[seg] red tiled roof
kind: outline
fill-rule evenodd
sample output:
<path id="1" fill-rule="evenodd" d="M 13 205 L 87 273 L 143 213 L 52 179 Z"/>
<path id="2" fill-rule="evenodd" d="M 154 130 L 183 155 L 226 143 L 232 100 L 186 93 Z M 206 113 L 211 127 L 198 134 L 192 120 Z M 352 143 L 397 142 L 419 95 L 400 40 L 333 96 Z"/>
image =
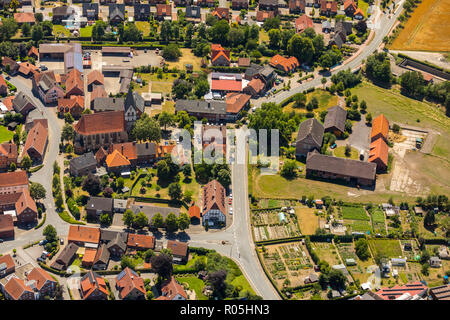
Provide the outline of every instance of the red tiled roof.
<path id="1" fill-rule="evenodd" d="M 62 98 L 58 99 L 58 111 L 61 112 L 70 112 L 76 106 L 82 109 L 84 109 L 84 96 L 75 96 L 75 95 L 68 98 Z M 66 111 L 66 107 L 68 110 Z"/>
<path id="2" fill-rule="evenodd" d="M 4 287 L 5 292 L 14 300 L 18 300 L 21 299 L 22 295 L 27 292 L 34 294 L 33 290 L 29 287 L 26 286 L 24 281 L 15 277 L 12 277 Z"/>
<path id="3" fill-rule="evenodd" d="M 134 271 L 128 267 L 123 270 L 121 274 L 123 274 L 121 278 L 116 277 L 116 283 L 118 287 L 120 293 L 120 297 L 123 299 L 127 297 L 130 292 L 134 289 L 136 289 L 145 295 L 146 291 L 145 291 L 143 278 L 137 275 Z"/>
<path id="4" fill-rule="evenodd" d="M 218 17 L 220 19 L 226 18 L 224 19 L 228 20 L 229 18 L 229 9 L 227 8 L 215 8 L 215 9 L 211 14 L 214 16 Z"/>
<path id="5" fill-rule="evenodd" d="M 40 154 L 41 158 L 44 155 L 45 149 L 47 143 L 48 135 L 48 130 L 41 122 L 37 122 L 28 133 L 27 139 L 24 148 L 23 152 L 28 154 L 29 149 L 33 149 Z"/>
<path id="6" fill-rule="evenodd" d="M 2 102 L 8 110 L 8 111 L 12 111 L 13 109 L 12 99 L 13 101 L 15 97 L 15 94 L 14 96 L 10 96 L 6 97 L 2 100 Z"/>
<path id="7" fill-rule="evenodd" d="M 140 248 L 147 249 L 153 249 L 155 245 L 155 238 L 156 237 L 147 235 L 139 234 L 128 234 L 127 246 Z"/>
<path id="8" fill-rule="evenodd" d="M 131 160 L 136 160 L 137 158 L 137 154 L 136 143 L 134 142 L 126 142 L 128 143 L 123 143 L 115 144 L 111 145 L 109 151 L 111 153 L 115 150 L 116 150 L 123 155 L 126 159 Z"/>
<path id="9" fill-rule="evenodd" d="M 28 177 L 26 171 L 20 170 L 12 172 L 0 173 L 0 188 L 5 187 L 11 187 L 15 186 L 28 185 Z"/>
<path id="10" fill-rule="evenodd" d="M 95 273 L 91 271 L 90 270 L 85 278 L 80 281 L 80 288 L 82 292 L 82 296 L 84 300 L 85 299 L 89 298 L 92 293 L 97 289 L 106 296 L 109 294 L 107 288 L 106 284 L 104 279 Z"/>
<path id="11" fill-rule="evenodd" d="M 348 10 L 346 9 L 350 6 L 354 6 L 353 7 L 356 11 L 357 6 L 354 1 L 355 0 L 348 0 L 344 2 L 344 10 Z"/>
<path id="12" fill-rule="evenodd" d="M 68 72 L 66 80 L 66 94 L 76 88 L 84 92 L 84 86 L 81 72 L 77 69 L 75 68 Z"/>
<path id="13" fill-rule="evenodd" d="M 0 256 L 0 264 L 6 263 L 6 270 L 14 270 L 15 266 L 15 264 L 13 259 L 10 254 L 5 254 L 7 255 Z"/>
<path id="14" fill-rule="evenodd" d="M 98 70 L 94 70 L 90 72 L 87 77 L 87 84 L 89 85 L 95 82 L 98 84 L 104 84 L 104 77 L 102 73 Z"/>
<path id="15" fill-rule="evenodd" d="M 0 86 L 6 86 L 7 88 L 7 84 L 4 78 L 2 78 L 4 77 L 0 75 Z"/>
<path id="16" fill-rule="evenodd" d="M 203 188 L 203 211 L 202 209 L 203 214 L 213 208 L 220 210 L 224 214 L 226 213 L 225 206 L 225 190 L 223 186 L 216 180 L 212 180 L 207 184 Z"/>
<path id="17" fill-rule="evenodd" d="M 22 189 L 22 192 L 15 205 L 16 209 L 16 213 L 18 217 L 19 216 L 27 209 L 29 209 L 33 211 L 33 212 L 37 214 L 38 210 L 35 202 L 31 197 L 29 192 L 28 189 Z"/>
<path id="18" fill-rule="evenodd" d="M 18 13 L 14 13 L 14 20 L 18 23 L 31 23 L 31 24 L 35 22 L 35 18 L 33 13 L 31 12 L 22 12 Z"/>
<path id="19" fill-rule="evenodd" d="M 297 59 L 298 58 L 292 57 L 286 58 L 278 54 L 274 56 L 273 56 L 269 64 L 275 68 L 281 67 L 285 72 L 287 72 L 291 71 L 296 68 L 299 67 L 299 63 Z"/>
<path id="20" fill-rule="evenodd" d="M 256 15 L 256 19 L 258 22 L 262 22 L 267 19 L 269 18 L 273 18 L 275 16 L 274 11 L 264 11 L 258 10 Z"/>
<path id="21" fill-rule="evenodd" d="M 242 89 L 242 81 L 234 80 L 214 79 L 212 81 L 211 90 L 214 91 L 235 91 L 240 92 Z"/>
<path id="22" fill-rule="evenodd" d="M 156 6 L 157 12 L 157 16 L 171 16 L 172 12 L 172 10 L 171 5 L 163 4 L 157 4 Z"/>
<path id="23" fill-rule="evenodd" d="M 263 89 L 264 88 L 264 84 L 262 80 L 258 78 L 254 78 L 246 85 L 254 89 L 256 93 L 260 93 Z"/>
<path id="24" fill-rule="evenodd" d="M 82 260 L 82 264 L 85 265 L 89 266 L 93 264 L 95 258 L 98 250 L 90 248 L 86 248 L 85 251 L 85 253 Z"/>
<path id="25" fill-rule="evenodd" d="M 70 225 L 69 228 L 68 242 L 83 242 L 94 243 L 98 244 L 100 237 L 100 232 L 99 228 L 95 228 L 87 227 L 76 225 Z"/>
<path id="26" fill-rule="evenodd" d="M 125 119 L 123 111 L 112 111 L 108 112 L 103 112 L 91 114 L 87 114 L 83 115 L 74 128 L 76 132 L 82 135 L 90 135 L 103 133 L 120 132 L 126 131 Z"/>
<path id="27" fill-rule="evenodd" d="M 162 296 L 161 296 L 156 299 L 163 300 L 170 300 L 174 299 L 177 294 L 178 294 L 187 299 L 187 295 L 182 286 L 178 283 L 174 277 L 171 277 L 170 281 L 167 281 L 163 284 L 161 288 Z"/>
<path id="28" fill-rule="evenodd" d="M 189 214 L 190 218 L 194 218 L 195 217 L 199 219 L 201 218 L 201 212 L 199 207 L 195 205 L 194 205 L 190 207 L 188 213 L 189 211 Z"/>
<path id="29" fill-rule="evenodd" d="M 128 166 L 130 165 L 130 161 L 122 155 L 119 151 L 115 150 L 113 152 L 106 157 L 106 163 L 109 169 L 110 168 L 124 166 Z"/>
<path id="30" fill-rule="evenodd" d="M 355 12 L 354 11 L 354 16 L 360 15 L 364 17 L 364 12 L 360 9 L 362 8 L 357 8 Z"/>
<path id="31" fill-rule="evenodd" d="M 45 285 L 46 281 L 54 282 L 56 285 L 56 282 L 46 271 L 41 268 L 36 267 L 28 274 L 27 278 L 29 281 L 34 280 L 36 281 L 36 286 L 38 290 L 41 290 L 44 285 Z"/>
<path id="32" fill-rule="evenodd" d="M 228 56 L 225 51 L 219 51 L 218 53 L 213 56 L 212 61 L 216 61 L 218 58 L 222 56 L 223 57 L 227 60 L 230 61 L 229 53 L 228 51 Z"/>
<path id="33" fill-rule="evenodd" d="M 16 144 L 7 142 L 0 144 L 0 155 L 8 159 L 15 159 L 17 160 L 18 153 L 18 149 Z"/>
<path id="34" fill-rule="evenodd" d="M 36 73 L 40 72 L 39 71 L 38 67 L 28 62 L 23 62 L 19 64 L 19 72 L 25 75 L 27 75 L 31 72 Z"/>
<path id="35" fill-rule="evenodd" d="M 95 157 L 98 163 L 103 161 L 106 157 L 108 155 L 106 151 L 105 151 L 103 147 L 100 147 L 97 152 L 96 151 Z"/>
<path id="36" fill-rule="evenodd" d="M 308 16 L 304 14 L 295 20 L 296 28 L 297 28 L 297 32 L 301 32 L 308 28 L 312 28 L 314 26 L 313 23 L 312 19 Z"/>
<path id="37" fill-rule="evenodd" d="M 36 47 L 32 46 L 28 52 L 28 56 L 35 55 L 37 57 L 39 57 L 38 49 Z"/>
<path id="38" fill-rule="evenodd" d="M 246 94 L 240 93 L 236 93 L 232 92 L 234 93 L 228 93 L 226 96 L 227 109 L 227 113 L 232 113 L 236 114 L 240 112 L 249 101 L 251 97 L 251 96 Z"/>
<path id="39" fill-rule="evenodd" d="M 372 120 L 372 124 L 371 137 L 372 138 L 380 134 L 386 139 L 387 139 L 389 130 L 389 123 L 386 117 L 382 114 Z"/>
<path id="40" fill-rule="evenodd" d="M 170 240 L 168 240 L 167 245 L 167 249 L 170 249 L 173 255 L 176 256 L 186 257 L 188 254 L 188 247 L 187 243 L 178 241 Z"/>
<path id="41" fill-rule="evenodd" d="M 105 90 L 104 86 L 100 85 L 94 87 L 90 95 L 90 99 L 92 102 L 95 98 L 100 97 L 106 97 L 108 96 Z"/>
<path id="42" fill-rule="evenodd" d="M 408 283 L 404 285 L 400 286 L 401 285 L 397 285 L 391 288 L 384 288 L 376 292 L 376 294 L 380 297 L 385 300 L 391 300 L 396 299 L 402 295 L 406 293 L 408 293 L 412 296 L 417 295 L 415 294 L 420 294 L 426 290 L 427 290 L 427 286 L 420 282 L 421 281 L 415 281 L 417 282 Z"/>
<path id="43" fill-rule="evenodd" d="M 376 140 L 370 144 L 370 150 L 368 162 L 373 162 L 377 160 L 375 159 L 379 159 L 382 161 L 385 166 L 387 166 L 388 162 L 388 146 L 384 140 L 381 137 Z"/>

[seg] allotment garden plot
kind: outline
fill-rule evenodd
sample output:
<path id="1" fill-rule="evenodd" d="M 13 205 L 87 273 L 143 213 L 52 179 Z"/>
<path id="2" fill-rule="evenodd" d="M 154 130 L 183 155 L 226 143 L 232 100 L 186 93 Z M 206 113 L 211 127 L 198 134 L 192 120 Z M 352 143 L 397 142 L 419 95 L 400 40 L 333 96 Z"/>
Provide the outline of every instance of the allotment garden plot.
<path id="1" fill-rule="evenodd" d="M 301 235 L 298 225 L 295 213 L 292 215 L 287 212 L 283 212 L 279 210 L 266 209 L 268 210 L 256 210 L 252 211 L 252 223 L 255 239 L 255 241 L 273 240 L 293 237 Z"/>
<path id="2" fill-rule="evenodd" d="M 379 234 L 383 236 L 386 236 L 386 229 L 384 212 L 381 209 L 377 208 L 371 212 L 373 231 L 375 234 Z"/>
<path id="3" fill-rule="evenodd" d="M 370 218 L 362 206 L 343 206 L 340 210 L 344 222 L 347 227 L 351 232 L 364 233 L 372 233 L 372 227 L 370 223 Z"/>
<path id="4" fill-rule="evenodd" d="M 279 288 L 281 288 L 285 280 L 288 279 L 291 287 L 299 286 L 304 284 L 304 278 L 308 276 L 313 270 L 313 262 L 305 245 L 300 242 L 291 242 L 293 243 L 266 246 L 260 247 L 259 252 L 263 258 L 263 262 L 270 276 L 276 283 Z"/>
<path id="5" fill-rule="evenodd" d="M 338 253 L 335 246 L 331 243 L 325 242 L 311 242 L 312 247 L 315 253 L 319 256 L 320 260 L 323 260 L 329 263 L 331 266 L 341 264 L 341 260 L 339 258 Z"/>
<path id="6" fill-rule="evenodd" d="M 371 257 L 364 261 L 360 260 L 355 251 L 355 244 L 352 242 L 349 243 L 340 243 L 336 244 L 340 255 L 347 269 L 352 275 L 355 280 L 359 280 L 361 284 L 367 281 L 372 274 L 372 273 L 368 267 L 376 264 Z"/>
<path id="7" fill-rule="evenodd" d="M 379 254 L 384 255 L 389 258 L 397 258 L 401 256 L 402 256 L 402 251 L 401 249 L 399 240 L 375 240 L 371 239 L 373 240 L 367 240 L 369 241 L 369 245 L 373 255 Z"/>

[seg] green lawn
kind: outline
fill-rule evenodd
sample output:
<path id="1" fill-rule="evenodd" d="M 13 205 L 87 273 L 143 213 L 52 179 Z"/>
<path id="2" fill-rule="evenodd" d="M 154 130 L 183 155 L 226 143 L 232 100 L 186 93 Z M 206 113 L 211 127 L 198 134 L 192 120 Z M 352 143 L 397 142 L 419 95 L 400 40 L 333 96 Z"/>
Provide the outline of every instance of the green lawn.
<path id="1" fill-rule="evenodd" d="M 148 36 L 150 32 L 150 23 L 147 21 L 136 21 L 135 24 L 138 30 L 142 31 L 143 35 L 144 36 Z"/>
<path id="2" fill-rule="evenodd" d="M 89 39 L 92 35 L 92 32 L 93 26 L 87 26 L 85 27 L 80 29 L 80 36 L 83 37 L 89 37 Z"/>
<path id="3" fill-rule="evenodd" d="M 366 213 L 364 208 L 360 207 L 347 207 L 343 206 L 341 210 L 344 219 L 355 220 L 362 220 L 369 221 L 370 219 Z"/>
<path id="4" fill-rule="evenodd" d="M 307 103 L 314 97 L 316 97 L 319 103 L 319 108 L 315 109 L 314 112 L 317 116 L 323 111 L 329 108 L 338 104 L 339 99 L 337 95 L 332 95 L 327 91 L 320 89 L 316 89 L 315 91 L 311 92 L 306 95 Z M 294 108 L 293 107 L 294 102 L 287 104 L 283 109 L 284 112 L 290 112 L 293 110 L 297 112 L 306 112 L 306 109 L 302 109 Z"/>
<path id="5" fill-rule="evenodd" d="M 148 73 L 140 73 L 136 75 L 146 81 L 146 85 L 141 87 L 135 86 L 137 92 L 142 93 L 149 92 L 149 83 L 151 83 L 151 92 L 161 93 L 165 95 L 170 92 L 171 94 L 173 81 L 179 76 L 174 73 L 163 73 L 162 79 L 159 79 L 156 73 L 152 74 Z"/>
<path id="6" fill-rule="evenodd" d="M 0 126 L 0 143 L 1 143 L 12 140 L 14 135 L 14 131 L 10 131 L 6 128 L 8 127 Z"/>
<path id="7" fill-rule="evenodd" d="M 357 4 L 359 8 L 363 11 L 365 17 L 367 17 L 367 10 L 369 6 L 369 3 L 363 0 L 357 0 Z"/>
<path id="8" fill-rule="evenodd" d="M 65 26 L 59 25 L 53 25 L 53 33 L 56 37 L 57 35 L 61 36 L 61 33 L 63 37 L 70 37 L 71 33 L 70 32 Z"/>
<path id="9" fill-rule="evenodd" d="M 402 254 L 401 248 L 398 240 L 367 240 L 369 241 L 369 245 L 371 249 L 374 256 L 378 253 L 383 254 L 390 258 L 401 256 Z"/>
<path id="10" fill-rule="evenodd" d="M 371 234 L 372 232 L 372 228 L 368 221 L 364 221 L 356 220 L 351 224 L 352 232 L 358 232 L 367 233 L 368 230 Z"/>
<path id="11" fill-rule="evenodd" d="M 345 154 L 345 146 L 341 146 L 334 149 L 333 154 L 334 156 L 343 158 L 350 159 L 358 160 L 359 156 L 359 154 L 358 150 L 352 147 L 351 148 L 350 156 L 348 158 Z"/>
<path id="12" fill-rule="evenodd" d="M 204 281 L 196 277 L 192 276 L 193 277 L 176 277 L 176 278 L 181 284 L 186 283 L 189 287 L 190 289 L 195 291 L 197 299 L 198 300 L 208 300 L 208 299 L 202 292 L 202 290 L 205 285 Z"/>
<path id="13" fill-rule="evenodd" d="M 191 49 L 182 48 L 180 49 L 182 54 L 182 56 L 177 60 L 179 61 L 173 62 L 167 61 L 169 68 L 173 68 L 177 66 L 178 70 L 186 70 L 185 65 L 188 64 L 192 64 L 193 66 L 193 70 L 196 71 L 201 71 L 201 58 L 197 57 L 193 54 Z"/>
<path id="14" fill-rule="evenodd" d="M 385 220 L 383 211 L 379 209 L 375 209 L 372 213 L 372 221 L 378 223 L 384 223 Z"/>

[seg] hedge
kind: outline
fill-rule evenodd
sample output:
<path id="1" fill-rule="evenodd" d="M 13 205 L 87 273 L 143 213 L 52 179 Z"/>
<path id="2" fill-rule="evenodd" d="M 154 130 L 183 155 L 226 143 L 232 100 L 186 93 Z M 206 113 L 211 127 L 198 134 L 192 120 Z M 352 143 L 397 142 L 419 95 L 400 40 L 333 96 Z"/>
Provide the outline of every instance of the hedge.
<path id="1" fill-rule="evenodd" d="M 75 220 L 74 218 L 70 216 L 68 212 L 64 210 L 65 211 L 59 212 L 58 210 L 58 215 L 59 215 L 61 219 L 68 223 L 73 224 L 85 225 L 85 223 L 84 222 Z"/>
<path id="2" fill-rule="evenodd" d="M 38 229 L 45 223 L 46 219 L 46 213 L 44 213 L 44 216 L 42 221 L 40 221 L 42 222 L 38 224 L 34 229 Z"/>
<path id="3" fill-rule="evenodd" d="M 442 238 L 426 239 L 425 238 L 423 239 L 425 244 L 435 244 L 450 245 L 450 240 L 445 238 Z"/>
<path id="4" fill-rule="evenodd" d="M 44 269 L 48 271 L 63 277 L 66 277 L 68 274 L 64 271 L 60 271 L 53 268 L 41 262 L 39 262 L 39 266 Z"/>
<path id="5" fill-rule="evenodd" d="M 35 167 L 29 170 L 29 173 L 33 173 L 36 172 L 41 169 L 44 165 L 42 164 L 40 165 Z"/>
<path id="6" fill-rule="evenodd" d="M 427 61 L 422 61 L 417 59 L 411 58 L 412 57 L 406 55 L 402 53 L 398 53 L 398 55 L 399 57 L 413 61 L 427 66 L 438 70 L 447 73 L 449 73 L 450 72 L 446 69 L 442 67 L 440 67 L 431 63 Z"/>
<path id="7" fill-rule="evenodd" d="M 209 69 L 220 72 L 237 73 L 244 73 L 246 70 L 246 68 L 242 67 L 235 67 L 217 66 L 210 66 Z"/>
<path id="8" fill-rule="evenodd" d="M 201 247 L 189 247 L 188 249 L 190 253 L 195 253 L 199 255 L 205 255 L 209 253 L 216 252 L 216 250 L 203 248 Z"/>
<path id="9" fill-rule="evenodd" d="M 305 236 L 297 236 L 295 237 L 287 238 L 271 240 L 256 241 L 255 244 L 259 246 L 260 245 L 267 245 L 283 243 L 296 241 L 305 238 Z"/>

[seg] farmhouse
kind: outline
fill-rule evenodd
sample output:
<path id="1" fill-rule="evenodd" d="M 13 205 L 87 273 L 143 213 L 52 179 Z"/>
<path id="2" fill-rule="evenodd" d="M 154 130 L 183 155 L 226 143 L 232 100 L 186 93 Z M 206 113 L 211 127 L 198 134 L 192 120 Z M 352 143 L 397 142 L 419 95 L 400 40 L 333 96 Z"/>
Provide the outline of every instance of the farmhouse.
<path id="1" fill-rule="evenodd" d="M 371 142 L 373 142 L 379 138 L 383 138 L 386 142 L 388 141 L 389 123 L 386 117 L 382 114 L 373 119 L 372 123 L 371 138 Z"/>
<path id="2" fill-rule="evenodd" d="M 213 180 L 206 184 L 203 188 L 203 202 L 202 217 L 203 225 L 214 226 L 225 225 L 226 220 L 225 197 L 225 189 L 217 180 Z"/>
<path id="3" fill-rule="evenodd" d="M 37 74 L 33 77 L 32 82 L 32 88 L 34 93 L 38 95 L 41 101 L 45 104 L 50 104 L 57 103 L 58 99 L 63 98 L 65 94 L 63 89 L 60 87 L 61 83 L 60 79 L 58 79 L 53 71 L 45 71 L 47 72 Z"/>
<path id="4" fill-rule="evenodd" d="M 13 143 L 5 142 L 1 144 L 0 145 L 0 170 L 9 168 L 10 164 L 13 163 L 17 164 L 18 150 L 17 145 Z"/>
<path id="5" fill-rule="evenodd" d="M 333 180 L 340 179 L 350 183 L 355 183 L 359 185 L 372 186 L 375 184 L 376 174 L 376 163 L 363 162 L 361 161 L 334 157 L 320 154 L 316 151 L 308 153 L 306 161 L 306 177 L 316 177 Z"/>
<path id="6" fill-rule="evenodd" d="M 12 101 L 12 105 L 15 111 L 25 116 L 32 110 L 36 108 L 33 103 L 31 99 L 24 93 L 23 92 L 19 92 Z"/>
<path id="7" fill-rule="evenodd" d="M 377 167 L 377 172 L 384 172 L 387 170 L 388 162 L 388 146 L 383 138 L 378 138 L 378 139 L 371 143 L 370 146 L 370 150 L 369 157 L 368 161 L 371 162 L 376 163 Z"/>
<path id="8" fill-rule="evenodd" d="M 22 155 L 28 154 L 29 157 L 34 161 L 39 162 L 39 163 L 43 161 L 48 142 L 48 130 L 41 122 L 37 122 L 28 133 L 26 142 L 23 150 Z"/>
<path id="9" fill-rule="evenodd" d="M 289 73 L 294 71 L 299 67 L 299 63 L 297 59 L 298 58 L 292 57 L 286 58 L 282 56 L 277 54 L 271 58 L 270 65 L 271 66 L 285 73 Z"/>
<path id="10" fill-rule="evenodd" d="M 295 153 L 297 157 L 306 157 L 308 153 L 314 150 L 320 150 L 322 143 L 324 131 L 323 125 L 315 118 L 311 118 L 302 122 L 300 125 L 295 144 L 296 145 L 296 149 Z"/>
<path id="11" fill-rule="evenodd" d="M 209 121 L 216 122 L 225 121 L 227 117 L 227 104 L 222 101 L 216 101 L 212 100 L 208 101 L 202 100 L 177 100 L 175 106 L 176 112 L 185 111 L 190 115 L 194 116 L 200 119 L 205 118 Z"/>
<path id="12" fill-rule="evenodd" d="M 28 177 L 26 171 L 20 170 L 15 171 L 11 172 L 0 173 L 0 195 L 3 194 L 18 193 L 22 192 L 22 189 L 28 189 Z"/>
<path id="13" fill-rule="evenodd" d="M 302 32 L 306 29 L 309 28 L 313 28 L 313 21 L 309 16 L 305 15 L 301 15 L 300 17 L 295 20 L 295 22 L 297 33 L 301 33 Z M 292 3 L 292 2 L 293 1 L 289 2 Z"/>
<path id="14" fill-rule="evenodd" d="M 27 187 L 17 191 L 13 193 L 8 193 L 0 194 L 0 213 L 5 214 L 11 215 L 14 223 L 23 224 L 36 222 L 38 213 L 37 208 L 35 201 L 31 197 Z"/>
<path id="15" fill-rule="evenodd" d="M 338 137 L 342 135 L 345 131 L 345 124 L 347 116 L 347 111 L 341 107 L 339 106 L 335 106 L 328 109 L 327 112 L 324 123 L 324 132 L 330 132 L 334 134 L 334 135 Z"/>
<path id="16" fill-rule="evenodd" d="M 6 214 L 1 214 L 0 217 L 0 238 L 3 239 L 10 239 L 14 238 L 14 224 L 12 215 Z M 1 196 L 0 194 L 0 198 L 1 200 Z"/>

